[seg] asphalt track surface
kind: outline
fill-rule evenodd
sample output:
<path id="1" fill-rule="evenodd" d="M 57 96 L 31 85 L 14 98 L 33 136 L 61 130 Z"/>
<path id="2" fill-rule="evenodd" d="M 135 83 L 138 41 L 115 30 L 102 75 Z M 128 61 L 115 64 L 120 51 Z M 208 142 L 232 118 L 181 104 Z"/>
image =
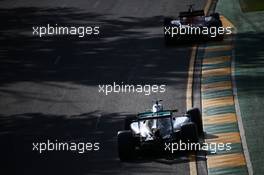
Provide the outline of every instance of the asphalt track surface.
<path id="1" fill-rule="evenodd" d="M 185 156 L 179 156 L 173 160 L 161 159 L 150 159 L 129 163 L 121 163 L 118 158 L 116 140 L 117 131 L 123 129 L 123 119 L 127 116 L 132 115 L 151 107 L 151 101 L 156 98 L 163 99 L 165 108 L 178 108 L 180 114 L 186 111 L 186 93 L 188 70 L 191 48 L 186 46 L 171 48 L 165 48 L 163 41 L 162 31 L 163 17 L 168 16 L 177 16 L 178 12 L 184 10 L 191 2 L 183 0 L 163 0 L 135 0 L 131 1 L 125 0 L 53 1 L 12 1 L 2 0 L 0 4 L 1 10 L 0 75 L 0 115 L 1 159 L 5 174 L 129 174 L 189 174 L 189 166 Z M 79 25 L 98 25 L 102 28 L 100 38 L 57 37 L 39 38 L 31 35 L 33 26 L 46 24 Z M 32 142 L 44 141 L 48 139 L 77 142 L 81 141 L 90 142 L 100 142 L 100 151 L 81 154 L 66 152 L 52 152 L 40 154 L 32 151 Z M 153 94 L 149 96 L 134 93 L 105 95 L 98 92 L 98 84 L 111 84 L 115 82 L 123 82 L 127 84 L 166 84 L 166 93 Z M 195 2 L 197 8 L 203 8 L 205 4 L 204 0 Z"/>

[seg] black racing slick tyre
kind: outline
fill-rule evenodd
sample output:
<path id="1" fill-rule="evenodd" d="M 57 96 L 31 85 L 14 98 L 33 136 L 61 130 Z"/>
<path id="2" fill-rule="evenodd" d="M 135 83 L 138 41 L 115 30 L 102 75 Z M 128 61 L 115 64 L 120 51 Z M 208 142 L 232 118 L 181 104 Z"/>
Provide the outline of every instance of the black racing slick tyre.
<path id="1" fill-rule="evenodd" d="M 183 142 L 195 143 L 198 142 L 198 136 L 196 124 L 192 122 L 188 122 L 190 123 L 186 123 L 181 126 L 181 138 Z"/>
<path id="2" fill-rule="evenodd" d="M 168 36 L 164 36 L 164 41 L 166 46 L 173 46 L 174 42 L 173 44 L 173 39 L 172 38 Z"/>
<path id="3" fill-rule="evenodd" d="M 218 13 L 213 13 L 209 16 L 211 16 L 216 19 L 219 20 L 220 20 L 220 14 Z"/>
<path id="4" fill-rule="evenodd" d="M 214 13 L 210 15 L 213 19 L 212 19 L 210 23 L 210 27 L 214 27 L 218 28 L 223 27 L 223 26 L 222 22 L 220 18 L 220 14 L 218 13 Z M 218 41 L 222 41 L 224 38 L 224 33 L 220 34 L 218 33 L 217 32 L 215 37 L 212 37 L 213 40 Z"/>
<path id="5" fill-rule="evenodd" d="M 130 124 L 135 120 L 138 118 L 135 116 L 127 116 L 125 119 L 124 130 L 128 130 L 132 129 L 130 128 Z"/>
<path id="6" fill-rule="evenodd" d="M 134 159 L 135 157 L 135 142 L 133 137 L 131 131 L 119 131 L 117 136 L 118 138 L 118 151 L 119 157 L 121 161 L 130 161 Z"/>
<path id="7" fill-rule="evenodd" d="M 200 110 L 197 108 L 193 108 L 189 110 L 186 113 L 190 118 L 192 122 L 196 124 L 197 130 L 199 136 L 203 136 L 204 132 L 203 134 L 203 129 L 202 116 Z"/>
<path id="8" fill-rule="evenodd" d="M 173 40 L 170 34 L 166 32 L 168 31 L 164 28 L 169 28 L 173 25 L 171 25 L 171 21 L 174 19 L 170 18 L 166 17 L 168 18 L 164 18 L 164 24 L 163 22 L 164 30 L 164 41 L 166 46 L 171 46 L 173 44 Z"/>
<path id="9" fill-rule="evenodd" d="M 167 17 L 165 18 L 164 19 L 164 26 L 171 26 L 171 21 L 174 19 Z"/>

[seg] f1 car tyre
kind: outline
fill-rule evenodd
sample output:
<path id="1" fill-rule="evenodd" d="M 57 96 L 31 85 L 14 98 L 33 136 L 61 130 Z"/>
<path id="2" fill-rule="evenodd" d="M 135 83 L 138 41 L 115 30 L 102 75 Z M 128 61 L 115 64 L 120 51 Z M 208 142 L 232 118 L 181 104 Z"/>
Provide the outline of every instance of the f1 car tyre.
<path id="1" fill-rule="evenodd" d="M 220 16 L 219 13 L 213 13 L 209 16 L 211 16 L 216 19 L 219 20 L 220 20 Z"/>
<path id="2" fill-rule="evenodd" d="M 193 108 L 189 110 L 185 113 L 191 118 L 191 121 L 195 123 L 197 127 L 197 131 L 199 136 L 203 136 L 203 129 L 202 118 L 200 110 L 197 108 Z"/>
<path id="3" fill-rule="evenodd" d="M 130 128 L 130 124 L 131 124 L 133 120 L 136 120 L 136 116 L 127 116 L 125 119 L 125 120 L 124 130 L 128 130 L 132 129 Z"/>
<path id="4" fill-rule="evenodd" d="M 171 46 L 173 44 L 173 40 L 171 36 L 172 35 L 166 34 L 165 33 L 165 27 L 170 27 L 171 25 L 171 21 L 174 19 L 170 18 L 168 18 L 168 17 L 164 19 L 164 25 L 163 23 L 164 27 L 164 35 L 165 45 L 167 46 Z"/>
<path id="5" fill-rule="evenodd" d="M 171 46 L 175 43 L 173 43 L 173 39 L 169 36 L 166 36 L 164 37 L 165 43 L 165 45 L 167 46 Z"/>
<path id="6" fill-rule="evenodd" d="M 181 139 L 185 142 L 194 143 L 198 142 L 198 136 L 196 124 L 192 122 L 188 122 L 190 123 L 186 123 L 181 126 Z"/>
<path id="7" fill-rule="evenodd" d="M 216 27 L 218 28 L 223 26 L 222 21 L 221 21 L 219 13 L 214 13 L 210 15 L 210 17 L 211 15 L 213 19 L 211 20 L 210 27 Z M 217 41 L 222 41 L 224 39 L 224 35 L 223 34 L 219 34 L 217 33 L 216 37 L 213 39 Z"/>
<path id="8" fill-rule="evenodd" d="M 119 131 L 117 136 L 118 138 L 118 151 L 119 157 L 121 161 L 129 161 L 133 160 L 133 159 L 135 155 L 135 144 L 131 131 Z"/>
<path id="9" fill-rule="evenodd" d="M 180 18 L 184 17 L 199 16 L 204 16 L 205 14 L 204 15 L 204 10 L 195 10 L 197 11 L 187 12 L 180 12 L 179 15 Z"/>
<path id="10" fill-rule="evenodd" d="M 171 21 L 174 19 L 167 17 L 165 18 L 164 19 L 164 26 L 170 26 L 171 25 Z"/>

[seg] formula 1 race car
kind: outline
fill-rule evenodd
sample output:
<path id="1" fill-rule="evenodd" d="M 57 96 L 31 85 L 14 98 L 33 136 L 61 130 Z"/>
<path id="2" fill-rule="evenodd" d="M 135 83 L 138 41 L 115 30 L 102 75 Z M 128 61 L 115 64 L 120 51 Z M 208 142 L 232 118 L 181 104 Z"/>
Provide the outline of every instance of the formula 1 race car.
<path id="1" fill-rule="evenodd" d="M 166 18 L 164 20 L 164 35 L 165 43 L 166 45 L 179 44 L 199 41 L 218 40 L 223 40 L 223 37 L 226 32 L 230 33 L 231 32 L 231 28 L 226 29 L 224 28 L 220 19 L 220 15 L 218 13 L 214 13 L 210 15 L 206 16 L 205 15 L 203 10 L 193 10 L 193 5 L 190 5 L 189 10 L 185 12 L 181 12 L 179 13 L 179 17 L 178 19 Z"/>
<path id="2" fill-rule="evenodd" d="M 137 116 L 133 117 L 127 117 L 125 120 L 125 130 L 121 131 L 118 131 L 117 138 L 118 136 L 118 149 L 119 157 L 121 161 L 126 161 L 133 160 L 139 152 L 144 152 L 144 150 L 162 150 L 162 146 L 166 143 L 178 142 L 180 141 L 192 143 L 196 143 L 199 141 L 199 137 L 203 136 L 203 130 L 201 114 L 199 108 L 194 108 L 187 111 L 184 115 L 178 116 L 173 115 L 178 111 L 176 110 L 163 110 L 163 107 L 160 103 L 161 100 L 157 100 L 153 105 L 151 111 L 137 114 Z"/>

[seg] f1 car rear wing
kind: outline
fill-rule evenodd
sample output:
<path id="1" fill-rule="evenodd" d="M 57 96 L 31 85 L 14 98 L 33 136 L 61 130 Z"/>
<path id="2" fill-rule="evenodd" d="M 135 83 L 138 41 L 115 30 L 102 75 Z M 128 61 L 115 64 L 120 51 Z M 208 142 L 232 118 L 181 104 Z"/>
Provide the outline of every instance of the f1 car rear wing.
<path id="1" fill-rule="evenodd" d="M 153 116 L 141 117 L 137 119 L 137 121 L 148 120 L 154 119 L 165 118 L 170 118 L 173 116 L 171 115 L 165 115 L 163 116 Z"/>
<path id="2" fill-rule="evenodd" d="M 163 118 L 170 118 L 172 117 L 172 113 L 178 112 L 178 110 L 176 109 L 172 110 L 166 110 L 157 112 L 153 112 L 139 113 L 137 116 L 137 121 L 146 120 L 154 119 Z"/>
<path id="3" fill-rule="evenodd" d="M 193 11 L 189 12 L 191 11 L 185 12 L 180 12 L 179 14 L 179 18 L 188 17 L 203 16 L 205 16 L 205 14 L 203 10 L 196 10 L 198 11 Z"/>

